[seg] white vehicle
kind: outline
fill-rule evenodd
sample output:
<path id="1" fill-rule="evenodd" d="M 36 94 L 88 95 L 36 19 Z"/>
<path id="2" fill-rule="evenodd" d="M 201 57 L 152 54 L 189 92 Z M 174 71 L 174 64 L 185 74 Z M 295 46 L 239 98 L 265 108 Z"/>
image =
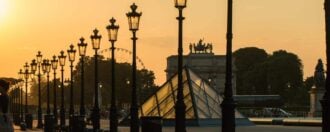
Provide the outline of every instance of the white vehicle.
<path id="1" fill-rule="evenodd" d="M 288 117 L 292 116 L 292 114 L 287 112 L 280 108 L 264 108 L 263 111 L 263 116 L 266 117 Z"/>

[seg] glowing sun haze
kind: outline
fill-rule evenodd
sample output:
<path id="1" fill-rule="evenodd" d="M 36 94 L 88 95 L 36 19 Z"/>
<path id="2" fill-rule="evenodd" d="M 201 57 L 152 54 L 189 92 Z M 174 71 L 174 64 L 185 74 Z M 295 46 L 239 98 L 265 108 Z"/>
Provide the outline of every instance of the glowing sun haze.
<path id="1" fill-rule="evenodd" d="M 4 18 L 7 13 L 8 7 L 7 0 L 0 0 L 0 20 L 3 19 L 4 19 Z"/>
<path id="2" fill-rule="evenodd" d="M 141 19 L 140 29 L 137 33 L 137 54 L 143 61 L 147 69 L 153 70 L 156 75 L 156 84 L 162 84 L 165 80 L 166 57 L 177 53 L 177 34 L 178 26 L 176 18 L 178 13 L 173 0 L 0 0 L 0 45 L 1 49 L 0 56 L 1 63 L 0 68 L 0 76 L 5 77 L 17 77 L 17 73 L 26 61 L 31 61 L 40 49 L 45 58 L 49 58 L 53 55 L 58 55 L 61 50 L 67 50 L 71 43 L 76 44 L 81 36 L 86 37 L 88 44 L 87 55 L 93 55 L 93 51 L 91 47 L 89 38 L 94 28 L 98 28 L 103 37 L 101 45 L 101 49 L 109 48 L 110 44 L 107 40 L 107 33 L 105 28 L 109 23 L 109 19 L 112 17 L 116 18 L 120 26 L 118 40 L 114 46 L 131 50 L 131 33 L 128 29 L 126 13 L 130 11 L 129 7 L 134 1 L 138 6 L 137 10 L 143 12 Z M 323 0 L 234 0 L 234 14 L 233 25 L 234 31 L 233 46 L 233 50 L 240 48 L 254 46 L 265 49 L 269 54 L 276 50 L 283 49 L 296 54 L 301 58 L 304 65 L 304 77 L 312 75 L 318 58 L 325 59 L 325 40 Z M 184 54 L 188 53 L 188 43 L 197 42 L 200 38 L 204 38 L 205 42 L 212 43 L 216 54 L 225 54 L 225 45 L 227 0 L 188 0 L 188 4 L 183 13 L 185 18 L 183 27 L 184 31 Z M 70 66 L 66 65 L 67 70 Z"/>

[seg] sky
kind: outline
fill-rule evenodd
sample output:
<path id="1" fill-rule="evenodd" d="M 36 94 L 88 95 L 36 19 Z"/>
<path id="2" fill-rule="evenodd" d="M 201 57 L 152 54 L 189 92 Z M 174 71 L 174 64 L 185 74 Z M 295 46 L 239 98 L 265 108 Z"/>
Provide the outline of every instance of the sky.
<path id="1" fill-rule="evenodd" d="M 177 54 L 178 21 L 175 19 L 178 15 L 178 11 L 174 6 L 174 0 L 0 0 L 0 77 L 16 77 L 19 70 L 28 60 L 29 64 L 35 57 L 38 51 L 42 52 L 44 58 L 49 58 L 54 55 L 58 55 L 61 50 L 67 50 L 70 44 L 77 44 L 80 37 L 85 37 L 88 41 L 87 55 L 93 56 L 94 52 L 92 49 L 89 37 L 91 35 L 94 28 L 99 29 L 103 37 L 101 45 L 101 49 L 106 49 L 110 47 L 107 37 L 107 33 L 105 28 L 109 23 L 109 18 L 114 17 L 120 26 L 118 40 L 115 45 L 116 47 L 131 50 L 132 46 L 131 38 L 132 34 L 128 28 L 126 13 L 130 11 L 129 5 L 135 2 L 142 13 L 140 24 L 140 29 L 137 33 L 137 55 L 143 62 L 146 68 L 154 71 L 156 78 L 155 82 L 160 85 L 166 81 L 166 75 L 164 71 L 166 68 L 166 57 Z M 325 31 L 323 3 L 324 0 L 234 0 L 233 11 L 233 51 L 241 48 L 254 46 L 265 49 L 270 54 L 275 50 L 283 49 L 298 55 L 302 61 L 304 68 L 304 77 L 313 75 L 315 66 L 319 58 L 325 60 Z M 227 0 L 188 0 L 187 5 L 183 12 L 185 19 L 183 25 L 183 37 L 184 55 L 189 52 L 188 43 L 194 43 L 201 39 L 208 43 L 213 43 L 213 49 L 216 54 L 224 55 L 226 47 L 226 28 Z M 68 77 L 68 65 L 66 65 L 66 76 Z"/>

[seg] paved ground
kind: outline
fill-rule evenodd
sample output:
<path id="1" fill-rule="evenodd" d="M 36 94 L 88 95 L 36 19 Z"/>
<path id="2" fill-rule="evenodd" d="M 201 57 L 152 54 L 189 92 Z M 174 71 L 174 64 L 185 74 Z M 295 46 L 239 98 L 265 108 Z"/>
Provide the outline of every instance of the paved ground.
<path id="1" fill-rule="evenodd" d="M 238 132 L 321 132 L 321 127 L 311 127 L 295 126 L 291 126 L 273 125 L 258 125 L 256 126 L 251 126 L 237 127 L 236 130 Z M 188 127 L 187 130 L 187 132 L 220 132 L 218 131 L 222 128 L 218 127 Z M 163 132 L 174 132 L 174 128 L 172 127 L 164 127 L 163 130 Z M 120 127 L 119 130 L 119 132 L 129 132 L 129 127 Z M 26 132 L 41 132 L 41 130 L 36 130 L 29 130 Z M 15 132 L 21 132 L 18 127 L 15 127 Z"/>

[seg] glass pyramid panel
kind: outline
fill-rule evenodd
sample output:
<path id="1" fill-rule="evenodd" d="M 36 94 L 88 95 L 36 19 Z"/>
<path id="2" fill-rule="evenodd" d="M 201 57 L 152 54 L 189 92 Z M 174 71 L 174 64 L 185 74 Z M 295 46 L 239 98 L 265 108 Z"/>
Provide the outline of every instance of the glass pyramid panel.
<path id="1" fill-rule="evenodd" d="M 221 118 L 221 111 L 220 104 L 222 99 L 213 88 L 209 86 L 207 82 L 203 80 L 197 75 L 192 71 L 189 68 L 185 67 L 182 74 L 183 74 L 184 100 L 186 107 L 186 119 L 217 119 Z M 140 116 L 160 116 L 164 119 L 175 119 L 175 103 L 177 92 L 177 74 L 176 74 L 164 84 L 147 100 L 142 104 L 140 111 Z M 236 117 L 238 118 L 243 117 L 236 110 Z"/>

